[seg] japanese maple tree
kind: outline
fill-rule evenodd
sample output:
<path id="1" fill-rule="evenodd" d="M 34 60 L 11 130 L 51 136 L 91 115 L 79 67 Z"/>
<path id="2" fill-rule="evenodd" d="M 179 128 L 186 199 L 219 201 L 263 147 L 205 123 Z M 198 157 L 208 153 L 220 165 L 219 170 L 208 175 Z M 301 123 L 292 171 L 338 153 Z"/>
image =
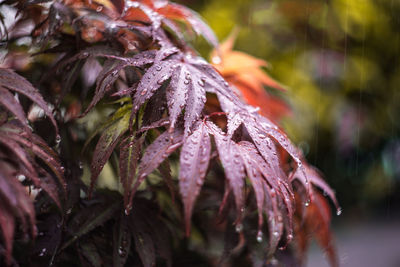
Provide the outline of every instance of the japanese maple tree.
<path id="1" fill-rule="evenodd" d="M 125 1 L 121 0 L 107 0 L 19 1 L 9 0 L 2 3 L 17 12 L 15 22 L 10 26 L 3 23 L 1 40 L 8 51 L 0 73 L 0 223 L 1 235 L 0 252 L 6 265 L 107 266 L 177 266 L 225 264 L 236 266 L 233 259 L 260 267 L 280 261 L 302 263 L 311 233 L 328 253 L 331 265 L 336 266 L 337 262 L 330 231 L 330 207 L 323 193 L 329 197 L 340 213 L 335 195 L 316 170 L 309 165 L 278 124 L 281 117 L 289 112 L 288 105 L 265 92 L 264 85 L 274 89 L 285 89 L 261 69 L 266 62 L 233 50 L 233 37 L 220 46 L 213 32 L 197 13 L 182 5 L 162 0 Z M 214 48 L 212 65 L 202 58 L 188 41 L 196 35 L 202 36 Z M 108 162 L 108 179 L 118 179 L 118 190 L 102 189 L 95 185 Z M 209 248 L 217 236 L 222 247 L 220 255 L 211 254 Z M 90 166 L 90 180 L 85 182 L 85 166 Z"/>

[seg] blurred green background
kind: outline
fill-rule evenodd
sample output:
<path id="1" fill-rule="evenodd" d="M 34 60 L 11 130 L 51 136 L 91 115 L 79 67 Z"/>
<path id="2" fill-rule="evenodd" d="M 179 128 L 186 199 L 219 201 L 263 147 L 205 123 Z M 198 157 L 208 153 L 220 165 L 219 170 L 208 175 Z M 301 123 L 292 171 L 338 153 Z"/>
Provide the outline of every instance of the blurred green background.
<path id="1" fill-rule="evenodd" d="M 240 28 L 235 48 L 266 60 L 273 66 L 267 72 L 289 88 L 284 97 L 293 109 L 292 116 L 284 120 L 282 124 L 294 142 L 301 147 L 310 163 L 318 167 L 335 190 L 344 211 L 342 217 L 334 219 L 334 223 L 398 218 L 400 214 L 400 81 L 400 0 L 254 0 L 250 1 L 232 0 L 186 0 L 181 2 L 198 11 L 205 19 L 216 33 L 220 40 L 224 40 L 235 27 Z M 207 51 L 203 42 L 199 42 L 202 51 Z"/>

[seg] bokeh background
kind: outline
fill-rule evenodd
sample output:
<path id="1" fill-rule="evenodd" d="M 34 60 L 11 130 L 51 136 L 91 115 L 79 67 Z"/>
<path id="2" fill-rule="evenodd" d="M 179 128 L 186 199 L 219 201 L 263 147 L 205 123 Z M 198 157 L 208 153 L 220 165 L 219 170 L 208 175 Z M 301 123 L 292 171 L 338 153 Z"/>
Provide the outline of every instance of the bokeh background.
<path id="1" fill-rule="evenodd" d="M 220 40 L 224 40 L 236 27 L 239 31 L 235 48 L 268 61 L 271 65 L 267 72 L 289 89 L 283 96 L 292 109 L 292 115 L 281 122 L 291 138 L 303 151 L 309 161 L 323 172 L 330 185 L 335 189 L 343 210 L 342 216 L 333 218 L 333 227 L 336 237 L 341 266 L 400 266 L 400 72 L 400 0 L 229 0 L 181 1 L 202 15 L 216 33 Z M 315 244 L 310 253 L 308 266 L 328 266 L 318 248 Z M 208 47 L 200 40 L 198 44 L 205 56 L 209 52 Z"/>

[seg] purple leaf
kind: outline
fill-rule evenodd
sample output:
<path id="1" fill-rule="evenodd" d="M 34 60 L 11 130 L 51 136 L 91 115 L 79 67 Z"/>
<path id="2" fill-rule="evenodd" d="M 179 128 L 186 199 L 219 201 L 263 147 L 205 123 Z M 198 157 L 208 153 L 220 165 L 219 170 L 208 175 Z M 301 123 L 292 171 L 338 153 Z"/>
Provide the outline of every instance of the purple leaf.
<path id="1" fill-rule="evenodd" d="M 53 124 L 55 128 L 57 135 L 58 133 L 58 128 L 56 122 L 50 109 L 47 104 L 43 99 L 41 95 L 38 90 L 31 85 L 26 79 L 9 69 L 0 68 L 0 87 L 6 88 L 10 90 L 14 91 L 20 94 L 24 95 L 29 98 L 41 108 L 42 108 L 45 114 L 49 117 Z"/>
<path id="2" fill-rule="evenodd" d="M 126 216 L 121 216 L 120 220 L 115 223 L 113 229 L 113 266 L 117 267 L 121 267 L 125 266 L 125 264 L 129 255 L 130 250 L 131 246 L 131 234 L 128 227 L 128 221 Z"/>
<path id="3" fill-rule="evenodd" d="M 136 172 L 137 165 L 142 147 L 143 138 L 136 139 L 134 134 L 127 138 L 121 142 L 120 149 L 119 165 L 120 175 L 120 179 L 123 186 L 124 192 L 124 201 L 125 205 L 128 205 L 129 195 L 131 188 Z"/>
<path id="4" fill-rule="evenodd" d="M 187 98 L 187 102 L 185 111 L 184 120 L 185 136 L 190 132 L 190 129 L 195 121 L 200 117 L 206 101 L 205 81 L 203 77 L 199 77 L 196 75 L 192 75 L 191 79 L 190 87 Z"/>
<path id="5" fill-rule="evenodd" d="M 25 147 L 25 149 L 31 150 L 34 154 L 42 160 L 53 172 L 57 177 L 60 183 L 65 190 L 66 186 L 64 178 L 64 169 L 61 165 L 56 154 L 45 144 L 43 140 L 37 136 L 33 135 L 29 136 L 30 140 L 25 138 L 21 135 L 17 134 L 12 130 L 7 131 L 4 126 L 1 130 L 6 134 L 8 133 L 8 137 L 12 140 L 16 142 Z"/>
<path id="6" fill-rule="evenodd" d="M 4 201 L 0 201 L 0 227 L 6 252 L 5 257 L 5 262 L 7 266 L 11 266 L 12 253 L 14 232 L 15 226 L 15 220 L 12 212 L 9 207 Z"/>
<path id="7" fill-rule="evenodd" d="M 144 180 L 148 174 L 149 174 L 154 170 L 172 153 L 180 146 L 182 145 L 183 135 L 181 130 L 177 129 L 172 133 L 166 132 L 158 136 L 156 140 L 147 147 L 143 156 L 140 162 L 138 176 L 137 180 L 135 182 L 134 186 L 130 195 L 130 204 L 135 192 L 139 186 Z"/>
<path id="8" fill-rule="evenodd" d="M 263 222 L 263 215 L 265 198 L 265 194 L 263 186 L 263 176 L 258 166 L 258 163 L 251 155 L 248 150 L 255 149 L 255 146 L 253 149 L 248 143 L 247 145 L 245 141 L 241 141 L 238 146 L 241 152 L 241 156 L 245 165 L 247 174 L 249 178 L 255 193 L 257 205 L 258 213 L 258 230 L 260 233 Z"/>
<path id="9" fill-rule="evenodd" d="M 173 131 L 176 122 L 178 118 L 186 104 L 186 100 L 189 89 L 190 80 L 186 78 L 189 73 L 185 65 L 177 67 L 171 78 L 169 86 L 167 87 L 166 94 L 169 111 L 170 122 L 170 131 Z"/>
<path id="10" fill-rule="evenodd" d="M 211 133 L 214 137 L 220 159 L 224 168 L 225 174 L 233 193 L 234 194 L 237 212 L 237 218 L 236 223 L 240 223 L 242 218 L 242 213 L 244 205 L 244 186 L 245 172 L 244 163 L 239 151 L 236 143 L 226 136 L 216 125 L 211 122 L 207 121 L 207 125 L 210 135 Z"/>
<path id="11" fill-rule="evenodd" d="M 95 93 L 91 102 L 84 112 L 79 116 L 81 117 L 85 116 L 104 96 L 107 93 L 112 90 L 112 87 L 115 81 L 118 79 L 119 75 L 118 75 L 121 70 L 127 66 L 126 64 L 117 62 L 117 65 L 115 60 L 108 60 L 104 65 L 102 70 L 99 74 L 96 87 Z"/>
<path id="12" fill-rule="evenodd" d="M 121 138 L 124 133 L 128 130 L 128 118 L 129 114 L 126 114 L 125 116 L 115 122 L 104 131 L 101 136 L 95 148 L 92 160 L 91 167 L 91 182 L 90 191 L 92 190 L 99 175 L 101 171 L 111 155 L 118 142 Z"/>
<path id="13" fill-rule="evenodd" d="M 173 63 L 172 61 L 162 61 L 151 66 L 143 76 L 138 86 L 137 87 L 135 95 L 133 99 L 133 113 L 137 112 L 141 105 L 154 94 L 157 89 L 159 89 L 164 82 L 169 79 L 172 74 L 173 68 L 172 69 Z"/>
<path id="14" fill-rule="evenodd" d="M 210 160 L 211 144 L 209 135 L 205 127 L 204 123 L 200 122 L 196 130 L 184 140 L 183 146 L 180 155 L 180 169 L 179 178 L 180 192 L 182 196 L 185 209 L 185 215 L 186 235 L 189 236 L 190 230 L 190 220 L 192 213 L 194 204 L 197 197 L 204 182 L 209 161 Z"/>
<path id="15" fill-rule="evenodd" d="M 1 104 L 8 110 L 15 115 L 15 116 L 22 124 L 26 126 L 27 124 L 27 119 L 24 111 L 21 105 L 14 97 L 14 95 L 7 90 L 1 87 L 0 88 L 0 96 L 1 94 L 0 100 L 0 104 Z"/>

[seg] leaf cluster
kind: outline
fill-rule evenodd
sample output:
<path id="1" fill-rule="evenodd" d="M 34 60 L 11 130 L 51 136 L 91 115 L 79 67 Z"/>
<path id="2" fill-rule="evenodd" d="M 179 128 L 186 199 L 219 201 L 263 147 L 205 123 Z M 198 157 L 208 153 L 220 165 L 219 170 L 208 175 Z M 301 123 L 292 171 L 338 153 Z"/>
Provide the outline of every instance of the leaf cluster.
<path id="1" fill-rule="evenodd" d="M 277 118 L 261 116 L 258 109 L 247 104 L 238 92 L 238 88 L 227 82 L 219 71 L 200 57 L 187 41 L 188 35 L 202 35 L 215 49 L 217 54 L 222 52 L 213 33 L 197 14 L 184 6 L 161 0 L 125 1 L 74 1 L 43 2 L 8 1 L 22 16 L 8 36 L 9 45 L 22 36 L 13 35 L 30 17 L 33 22 L 32 46 L 37 48 L 36 57 L 52 57 L 52 68 L 46 67 L 38 86 L 43 90 L 56 91 L 59 98 L 52 100 L 57 107 L 62 107 L 70 96 L 79 93 L 78 107 L 86 106 L 81 112 L 57 113 L 57 124 L 52 111 L 32 85 L 9 69 L 0 69 L 1 108 L 4 114 L 0 130 L 0 143 L 5 152 L 1 154 L 2 166 L 0 196 L 6 200 L 1 208 L 0 220 L 6 252 L 6 263 L 10 264 L 15 217 L 21 221 L 25 233 L 30 226 L 32 238 L 36 236 L 34 203 L 16 179 L 21 173 L 38 188 L 42 188 L 56 204 L 61 212 L 38 212 L 35 217 L 43 218 L 42 226 L 46 231 L 35 244 L 45 243 L 50 234 L 57 237 L 40 250 L 38 256 L 48 258 L 50 263 L 67 263 L 66 256 L 77 255 L 81 264 L 86 266 L 122 266 L 129 261 L 133 265 L 153 266 L 157 264 L 172 265 L 168 228 L 164 227 L 166 210 L 158 208 L 163 191 L 154 186 L 142 187 L 151 184 L 149 176 L 157 170 L 174 197 L 175 186 L 170 167 L 179 161 L 177 181 L 184 216 L 167 214 L 171 224 L 183 223 L 189 238 L 196 203 L 206 182 L 207 175 L 219 167 L 213 162 L 218 158 L 224 174 L 218 178 L 226 188 L 218 211 L 222 220 L 235 226 L 236 234 L 248 244 L 250 252 L 237 250 L 254 256 L 253 263 L 271 261 L 279 245 L 283 250 L 294 237 L 294 217 L 299 202 L 301 206 L 322 202 L 316 187 L 328 192 L 330 198 L 336 203 L 335 196 L 327 184 L 306 165 L 301 154 L 275 122 Z M 80 179 L 78 171 L 66 149 L 59 149 L 63 163 L 59 159 L 59 155 L 30 130 L 23 108 L 16 98 L 15 92 L 28 97 L 39 107 L 55 126 L 57 147 L 74 145 L 72 130 L 79 120 L 108 105 L 113 111 L 86 141 L 83 150 L 89 150 L 91 142 L 97 137 L 97 142 L 90 154 L 90 183 L 87 187 Z M 116 171 L 123 196 L 95 190 L 99 175 L 113 155 L 117 158 Z M 257 235 L 252 235 L 246 228 L 246 214 L 250 218 L 257 213 Z M 260 258 L 254 254 L 260 246 L 252 246 L 248 236 L 256 236 L 257 241 L 263 244 Z M 66 138 L 60 139 L 57 125 L 62 125 Z M 109 257 L 101 254 L 109 249 L 113 250 L 113 256 Z M 247 207 L 252 211 L 251 204 L 256 202 L 254 212 L 246 212 Z M 169 208 L 179 204 L 169 201 Z M 267 231 L 262 227 L 267 218 Z M 263 241 L 263 235 L 268 236 L 268 243 Z M 55 219 L 58 223 L 55 227 L 50 225 Z M 233 217 L 230 206 L 236 207 Z M 65 175 L 63 165 L 69 166 Z M 114 102 L 107 104 L 100 102 L 109 100 Z M 330 225 L 328 218 L 323 226 Z M 10 229 L 7 219 L 12 221 Z M 107 240 L 113 240 L 111 247 Z"/>

